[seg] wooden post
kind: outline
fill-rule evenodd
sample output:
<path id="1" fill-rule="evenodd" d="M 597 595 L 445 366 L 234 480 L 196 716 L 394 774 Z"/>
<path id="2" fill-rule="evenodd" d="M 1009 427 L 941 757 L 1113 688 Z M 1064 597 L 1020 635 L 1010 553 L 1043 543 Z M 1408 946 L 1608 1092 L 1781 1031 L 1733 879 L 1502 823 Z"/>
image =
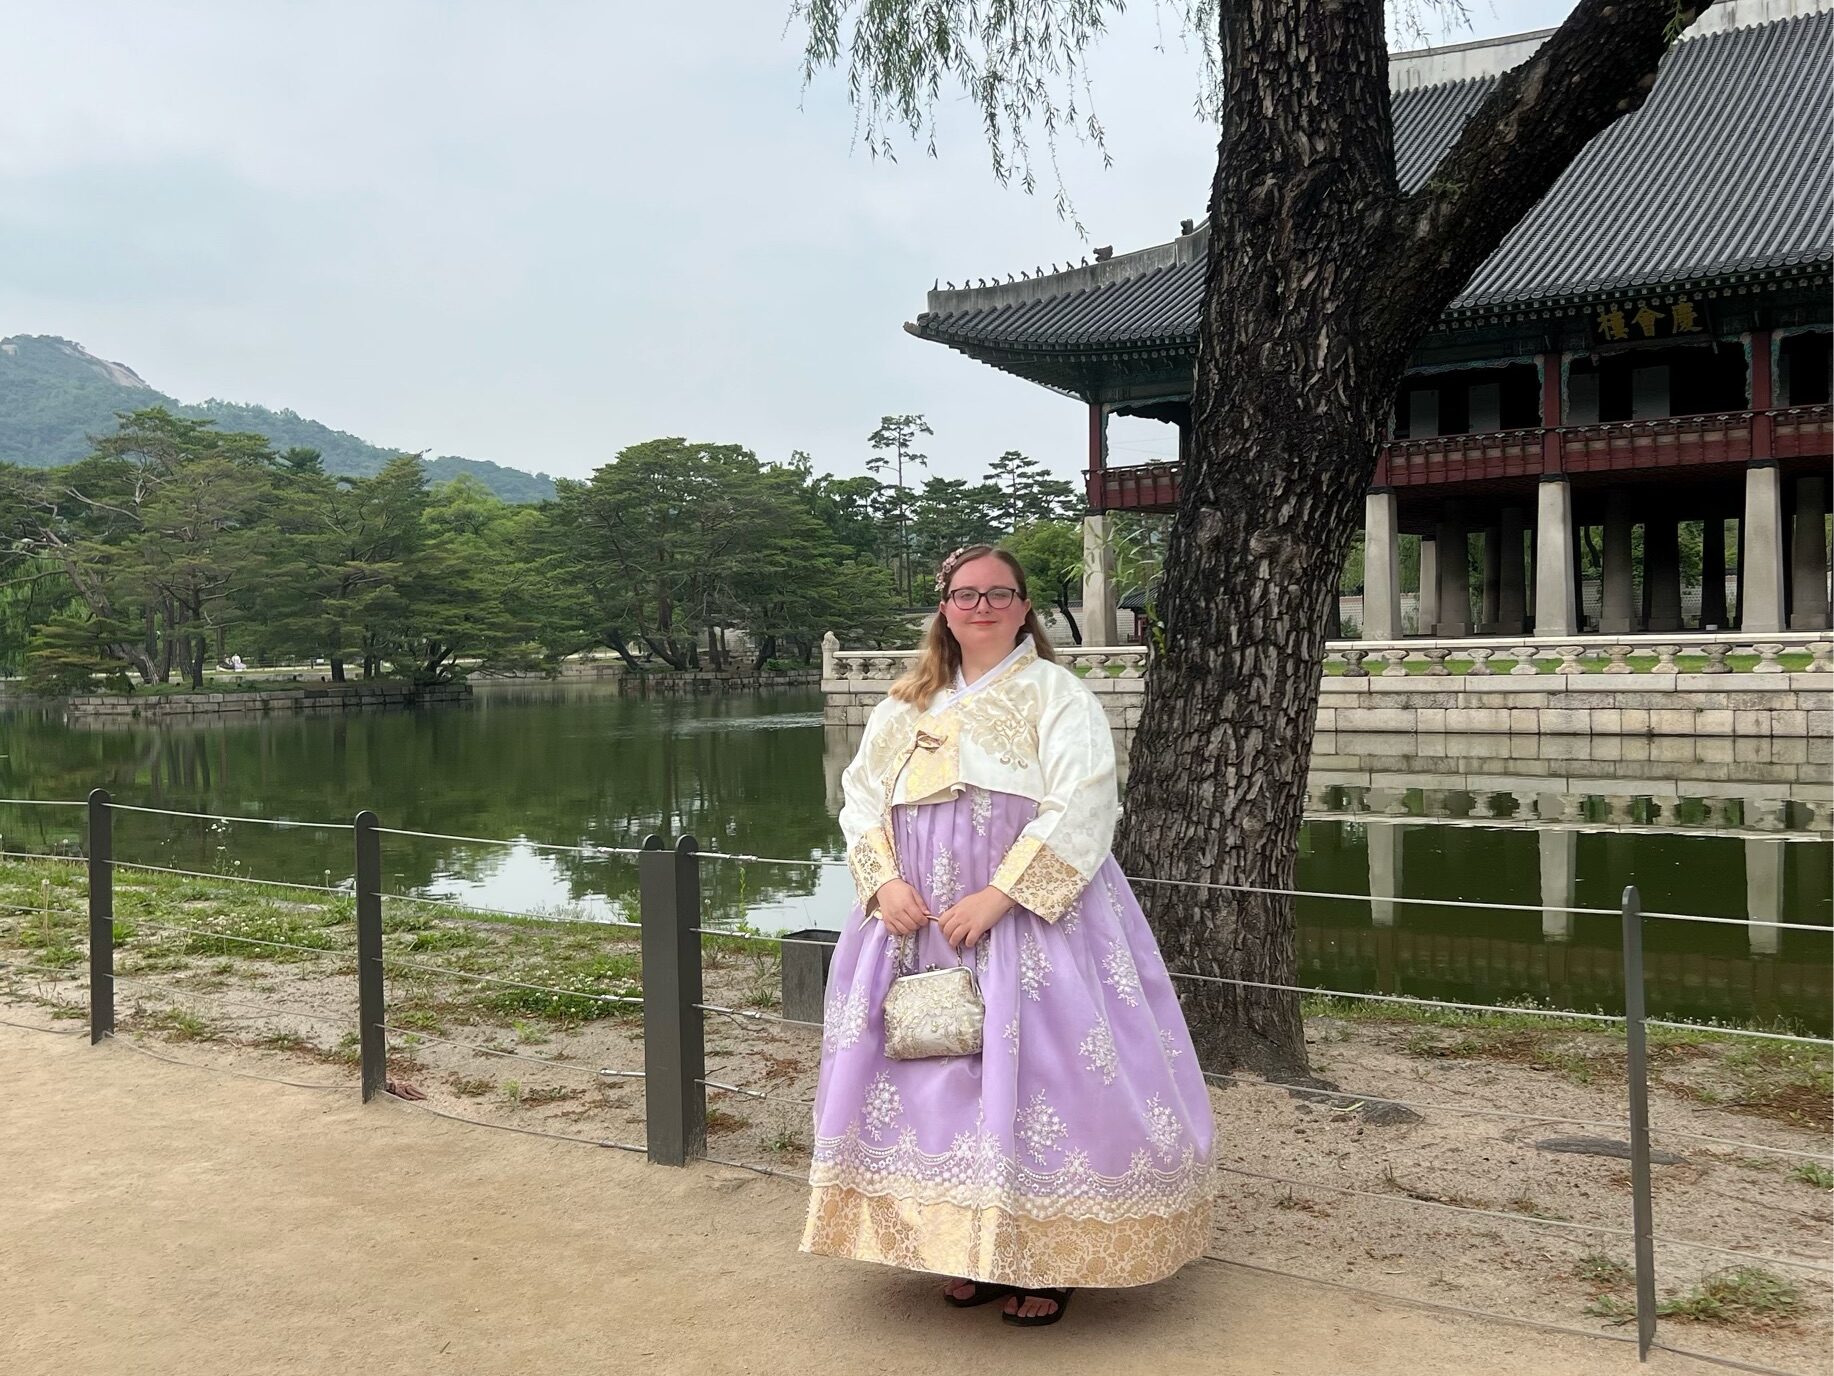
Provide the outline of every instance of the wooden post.
<path id="1" fill-rule="evenodd" d="M 376 814 L 366 809 L 355 818 L 355 872 L 359 1022 L 362 1101 L 366 1103 L 387 1089 L 386 1043 L 382 957 L 381 866 L 380 839 Z"/>

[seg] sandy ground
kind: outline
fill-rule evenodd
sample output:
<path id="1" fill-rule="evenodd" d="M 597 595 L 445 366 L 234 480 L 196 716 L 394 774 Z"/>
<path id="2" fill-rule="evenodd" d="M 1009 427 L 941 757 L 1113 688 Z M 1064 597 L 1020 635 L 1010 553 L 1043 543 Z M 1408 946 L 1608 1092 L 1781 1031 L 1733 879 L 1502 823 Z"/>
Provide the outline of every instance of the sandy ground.
<path id="1" fill-rule="evenodd" d="M 1196 1373 L 1597 1373 L 1638 1370 L 1630 1346 L 1418 1311 L 1222 1264 L 1197 1263 L 1158 1287 L 1080 1293 L 1058 1327 L 1025 1331 L 1000 1324 L 993 1306 L 957 1311 L 941 1305 L 932 1277 L 797 1253 L 804 1194 L 794 1183 L 718 1166 L 652 1167 L 640 1156 L 453 1124 L 396 1102 L 362 1106 L 348 1089 L 313 1091 L 155 1061 L 124 1045 L 0 1026 L 0 1221 L 0 1288 L 11 1314 L 0 1332 L 0 1369 L 14 1376 L 44 1373 L 455 1372 L 857 1373 L 962 1370 Z M 1704 1373 L 1704 1364 L 1658 1352 L 1644 1371 Z M 267 1055 L 262 1068 L 303 1077 L 297 1059 Z M 209 1048 L 156 1045 L 161 1054 L 195 1057 Z"/>

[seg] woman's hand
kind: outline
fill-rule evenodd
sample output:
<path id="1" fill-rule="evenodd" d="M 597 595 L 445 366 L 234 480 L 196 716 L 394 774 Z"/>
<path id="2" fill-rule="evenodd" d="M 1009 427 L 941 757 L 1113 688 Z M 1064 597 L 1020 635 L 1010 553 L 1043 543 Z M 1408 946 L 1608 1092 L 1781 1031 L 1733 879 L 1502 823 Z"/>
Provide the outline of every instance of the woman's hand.
<path id="1" fill-rule="evenodd" d="M 989 886 L 960 900 L 946 909 L 937 919 L 942 931 L 952 948 L 959 950 L 977 944 L 989 930 L 1007 915 L 1014 905 L 1012 898 L 997 888 Z"/>
<path id="2" fill-rule="evenodd" d="M 931 916 L 924 900 L 912 885 L 901 879 L 891 879 L 880 887 L 876 895 L 879 916 L 889 932 L 900 937 L 915 933 L 929 921 Z"/>

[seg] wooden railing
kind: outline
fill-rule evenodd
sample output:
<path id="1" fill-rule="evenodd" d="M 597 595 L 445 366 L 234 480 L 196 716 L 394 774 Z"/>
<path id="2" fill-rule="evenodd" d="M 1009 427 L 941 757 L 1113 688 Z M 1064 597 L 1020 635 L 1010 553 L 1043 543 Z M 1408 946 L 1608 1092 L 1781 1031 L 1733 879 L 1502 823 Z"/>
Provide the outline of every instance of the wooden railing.
<path id="1" fill-rule="evenodd" d="M 1552 430 L 1537 428 L 1392 441 L 1384 446 L 1375 479 L 1377 485 L 1401 487 L 1534 477 L 1549 473 L 1602 473 L 1743 462 L 1756 457 L 1794 458 L 1834 456 L 1834 411 L 1826 404 L 1560 427 Z M 1179 464 L 1166 462 L 1109 468 L 1087 475 L 1105 510 L 1170 510 L 1178 499 Z"/>

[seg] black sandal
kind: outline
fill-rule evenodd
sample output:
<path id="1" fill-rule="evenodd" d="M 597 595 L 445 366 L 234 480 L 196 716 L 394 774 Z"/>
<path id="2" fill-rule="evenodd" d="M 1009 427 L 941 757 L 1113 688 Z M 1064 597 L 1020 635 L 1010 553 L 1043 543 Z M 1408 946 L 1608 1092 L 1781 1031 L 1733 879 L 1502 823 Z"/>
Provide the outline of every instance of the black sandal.
<path id="1" fill-rule="evenodd" d="M 973 1294 L 967 1298 L 958 1298 L 945 1292 L 944 1297 L 947 1303 L 954 1307 L 973 1307 L 1003 1298 L 1007 1295 L 1017 1293 L 1012 1286 L 963 1278 L 975 1287 Z"/>
<path id="2" fill-rule="evenodd" d="M 1002 1321 L 1019 1326 L 1045 1326 L 1057 1322 L 1066 1311 L 1070 1296 L 1074 1293 L 1074 1288 L 1042 1288 L 1016 1291 L 1021 1298 L 1033 1296 L 1050 1300 L 1056 1303 L 1057 1308 L 1049 1314 L 1025 1317 L 1003 1311 L 1001 1317 Z"/>

